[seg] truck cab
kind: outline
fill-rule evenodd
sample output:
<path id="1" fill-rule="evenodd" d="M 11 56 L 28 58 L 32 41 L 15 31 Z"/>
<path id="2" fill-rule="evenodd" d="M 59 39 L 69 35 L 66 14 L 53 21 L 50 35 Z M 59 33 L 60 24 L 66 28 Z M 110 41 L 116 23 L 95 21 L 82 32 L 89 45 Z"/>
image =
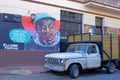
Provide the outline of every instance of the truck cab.
<path id="1" fill-rule="evenodd" d="M 68 47 L 67 52 L 73 52 L 75 55 L 77 53 L 82 55 L 82 58 L 85 58 L 83 62 L 85 63 L 78 62 L 82 64 L 82 68 L 84 69 L 88 68 L 86 69 L 90 68 L 93 68 L 100 67 L 101 63 L 101 58 L 99 49 L 97 44 L 95 43 L 89 42 L 91 43 L 87 43 L 83 42 L 85 43 L 80 43 L 72 44 Z"/>
<path id="2" fill-rule="evenodd" d="M 47 54 L 45 57 L 45 61 L 46 61 L 45 67 L 51 70 L 60 72 L 63 71 L 68 71 L 71 77 L 75 78 L 78 77 L 78 76 L 80 72 L 80 70 L 84 69 L 88 69 L 97 68 L 101 67 L 101 57 L 99 48 L 98 43 L 94 42 L 80 42 L 76 43 L 71 43 L 67 49 L 66 52 L 60 53 Z"/>

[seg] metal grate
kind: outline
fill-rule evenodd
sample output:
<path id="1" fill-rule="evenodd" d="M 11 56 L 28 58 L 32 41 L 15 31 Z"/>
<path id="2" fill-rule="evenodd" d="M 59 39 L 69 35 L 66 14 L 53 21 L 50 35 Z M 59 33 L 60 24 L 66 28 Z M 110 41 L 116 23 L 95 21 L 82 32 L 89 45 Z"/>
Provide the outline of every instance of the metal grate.
<path id="1" fill-rule="evenodd" d="M 60 63 L 59 59 L 51 58 L 47 58 L 48 63 L 53 64 L 59 64 Z"/>

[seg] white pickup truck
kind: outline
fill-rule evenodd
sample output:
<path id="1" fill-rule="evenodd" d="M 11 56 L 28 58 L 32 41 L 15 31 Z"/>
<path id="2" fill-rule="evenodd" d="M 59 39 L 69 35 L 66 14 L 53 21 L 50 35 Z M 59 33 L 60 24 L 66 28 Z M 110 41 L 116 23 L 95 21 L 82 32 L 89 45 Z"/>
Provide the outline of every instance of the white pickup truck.
<path id="1" fill-rule="evenodd" d="M 87 42 L 78 42 L 70 44 L 66 51 L 67 52 L 59 53 L 54 53 L 45 55 L 45 67 L 53 71 L 63 72 L 64 71 L 68 71 L 71 78 L 77 78 L 79 75 L 81 70 L 89 69 L 93 69 L 98 68 L 100 69 L 104 67 L 108 73 L 112 73 L 116 70 L 114 69 L 120 65 L 118 65 L 119 59 L 119 58 L 114 59 L 110 58 L 107 60 L 103 60 L 103 53 L 102 55 L 103 51 L 102 44 L 101 42 L 85 41 Z"/>

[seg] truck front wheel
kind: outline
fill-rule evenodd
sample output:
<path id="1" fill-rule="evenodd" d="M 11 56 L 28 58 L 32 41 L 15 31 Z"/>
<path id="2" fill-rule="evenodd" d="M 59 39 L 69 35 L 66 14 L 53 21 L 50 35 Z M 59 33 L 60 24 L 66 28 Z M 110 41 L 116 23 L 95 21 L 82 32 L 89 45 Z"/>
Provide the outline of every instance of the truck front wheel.
<path id="1" fill-rule="evenodd" d="M 115 72 L 115 65 L 112 61 L 108 66 L 107 68 L 106 66 L 106 69 L 107 73 L 111 73 Z"/>
<path id="2" fill-rule="evenodd" d="M 78 77 L 80 73 L 80 69 L 78 65 L 76 64 L 72 64 L 74 65 L 71 65 L 69 69 L 69 73 L 71 78 L 77 78 Z"/>

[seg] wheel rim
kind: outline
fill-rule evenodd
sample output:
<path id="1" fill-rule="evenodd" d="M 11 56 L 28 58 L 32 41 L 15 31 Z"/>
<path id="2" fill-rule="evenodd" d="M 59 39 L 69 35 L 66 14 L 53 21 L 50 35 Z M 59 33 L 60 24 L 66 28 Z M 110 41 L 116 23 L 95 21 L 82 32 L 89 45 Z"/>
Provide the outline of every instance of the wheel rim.
<path id="1" fill-rule="evenodd" d="M 110 67 L 109 68 L 109 69 L 111 73 L 115 71 L 115 67 L 114 64 L 111 63 Z"/>
<path id="2" fill-rule="evenodd" d="M 76 78 L 79 74 L 79 69 L 77 65 L 75 65 L 74 73 L 73 73 Z"/>
<path id="3" fill-rule="evenodd" d="M 115 71 L 115 67 L 114 63 L 110 63 L 110 65 L 108 67 L 108 73 L 113 73 Z"/>

